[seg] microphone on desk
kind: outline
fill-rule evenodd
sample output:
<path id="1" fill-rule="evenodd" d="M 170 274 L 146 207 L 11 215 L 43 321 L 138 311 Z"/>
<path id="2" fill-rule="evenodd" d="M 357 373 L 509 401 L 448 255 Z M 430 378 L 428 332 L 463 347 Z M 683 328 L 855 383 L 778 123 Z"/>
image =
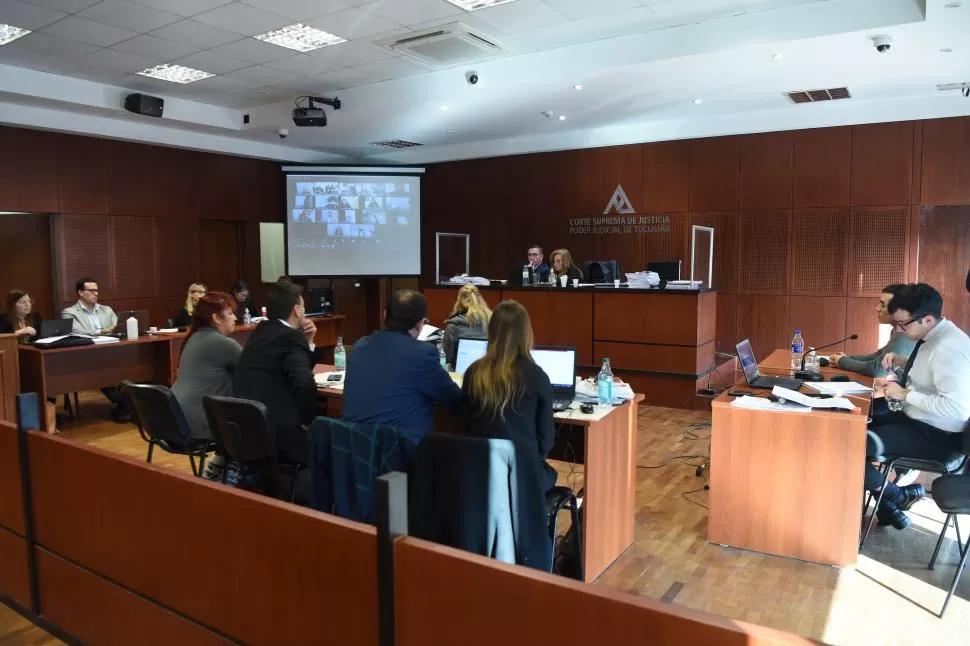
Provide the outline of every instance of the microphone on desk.
<path id="1" fill-rule="evenodd" d="M 804 352 L 801 361 L 800 369 L 794 376 L 805 381 L 821 381 L 822 377 L 818 373 L 806 371 L 805 367 L 805 363 L 808 352 Z M 809 347 L 809 351 L 816 351 L 838 345 L 846 341 L 858 339 L 858 334 L 853 334 L 841 340 L 818 347 Z"/>

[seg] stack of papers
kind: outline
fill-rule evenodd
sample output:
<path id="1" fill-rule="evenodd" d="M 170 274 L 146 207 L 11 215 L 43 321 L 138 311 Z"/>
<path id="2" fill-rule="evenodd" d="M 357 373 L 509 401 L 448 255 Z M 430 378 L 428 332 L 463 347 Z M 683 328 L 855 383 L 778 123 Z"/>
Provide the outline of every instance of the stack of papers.
<path id="1" fill-rule="evenodd" d="M 594 380 L 586 380 L 576 377 L 576 385 L 575 400 L 580 402 L 595 403 L 598 399 L 598 387 Z M 614 404 L 634 399 L 634 394 L 632 388 L 626 383 L 621 381 L 614 377 L 613 392 Z"/>
<path id="2" fill-rule="evenodd" d="M 779 386 L 775 386 L 772 390 L 772 394 L 789 402 L 793 402 L 810 408 L 821 409 L 839 409 L 851 411 L 858 410 L 857 406 L 847 399 L 839 397 L 827 398 L 816 398 L 805 395 L 796 391 L 783 388 Z"/>
<path id="3" fill-rule="evenodd" d="M 873 388 L 864 385 L 857 382 L 806 382 L 804 386 L 822 394 L 838 395 L 855 394 L 867 394 L 873 392 Z"/>
<path id="4" fill-rule="evenodd" d="M 659 275 L 655 272 L 649 271 L 643 271 L 645 272 L 627 273 L 625 274 L 629 288 L 647 288 L 658 287 L 660 283 Z"/>
<path id="5" fill-rule="evenodd" d="M 471 284 L 479 286 L 489 286 L 491 281 L 487 278 L 476 276 L 458 275 L 449 279 L 447 283 L 464 285 L 465 284 Z"/>
<path id="6" fill-rule="evenodd" d="M 417 338 L 420 341 L 436 341 L 442 337 L 443 333 L 440 328 L 434 326 L 426 323 L 423 327 Z"/>
<path id="7" fill-rule="evenodd" d="M 121 340 L 117 337 L 105 336 L 91 336 L 92 339 L 96 345 L 104 344 L 117 343 Z"/>
<path id="8" fill-rule="evenodd" d="M 774 402 L 762 397 L 748 396 L 743 396 L 733 400 L 731 404 L 733 407 L 757 410 L 779 411 L 803 413 L 808 412 L 812 409 L 798 404 Z"/>

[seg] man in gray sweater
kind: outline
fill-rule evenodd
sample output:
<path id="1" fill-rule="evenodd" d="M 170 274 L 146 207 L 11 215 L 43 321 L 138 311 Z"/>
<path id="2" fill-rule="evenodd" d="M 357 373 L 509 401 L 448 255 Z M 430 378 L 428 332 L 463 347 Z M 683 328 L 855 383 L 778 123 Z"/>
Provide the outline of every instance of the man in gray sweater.
<path id="1" fill-rule="evenodd" d="M 830 365 L 835 366 L 841 369 L 873 377 L 883 377 L 887 374 L 882 364 L 884 355 L 890 353 L 907 359 L 915 346 L 915 341 L 908 339 L 904 333 L 894 330 L 887 344 L 873 353 L 858 355 L 846 355 L 842 353 L 837 353 L 829 356 Z M 899 284 L 894 284 L 885 287 L 882 291 L 876 311 L 879 324 L 893 325 L 893 318 L 889 311 L 889 305 L 895 295 L 906 286 Z"/>

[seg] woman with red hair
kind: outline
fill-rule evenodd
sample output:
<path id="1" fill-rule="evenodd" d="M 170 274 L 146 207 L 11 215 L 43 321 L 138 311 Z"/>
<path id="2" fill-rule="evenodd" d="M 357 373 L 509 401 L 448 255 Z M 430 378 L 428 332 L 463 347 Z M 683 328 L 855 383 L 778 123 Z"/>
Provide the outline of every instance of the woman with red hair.
<path id="1" fill-rule="evenodd" d="M 171 390 L 182 407 L 192 437 L 198 439 L 211 439 L 211 434 L 202 403 L 203 397 L 209 395 L 232 396 L 232 378 L 242 350 L 239 344 L 231 337 L 236 321 L 236 301 L 226 293 L 215 291 L 199 299 L 192 312 L 191 330 L 183 346 L 180 359 L 178 377 Z"/>

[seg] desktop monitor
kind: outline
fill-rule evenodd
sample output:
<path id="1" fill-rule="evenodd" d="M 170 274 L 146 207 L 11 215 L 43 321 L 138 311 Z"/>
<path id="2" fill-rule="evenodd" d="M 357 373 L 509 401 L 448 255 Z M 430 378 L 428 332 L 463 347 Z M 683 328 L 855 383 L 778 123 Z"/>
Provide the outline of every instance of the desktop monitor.
<path id="1" fill-rule="evenodd" d="M 312 288 L 307 291 L 305 302 L 305 307 L 307 315 L 315 315 L 320 314 L 325 316 L 329 316 L 335 314 L 334 299 L 334 293 L 332 288 Z"/>
<path id="2" fill-rule="evenodd" d="M 675 281 L 681 279 L 681 260 L 674 261 L 659 261 L 647 263 L 647 271 L 652 271 L 658 274 L 659 278 L 663 281 Z"/>
<path id="3" fill-rule="evenodd" d="M 459 338 L 455 364 L 455 373 L 459 375 L 463 375 L 470 365 L 485 355 L 487 348 L 487 340 L 467 338 Z"/>

